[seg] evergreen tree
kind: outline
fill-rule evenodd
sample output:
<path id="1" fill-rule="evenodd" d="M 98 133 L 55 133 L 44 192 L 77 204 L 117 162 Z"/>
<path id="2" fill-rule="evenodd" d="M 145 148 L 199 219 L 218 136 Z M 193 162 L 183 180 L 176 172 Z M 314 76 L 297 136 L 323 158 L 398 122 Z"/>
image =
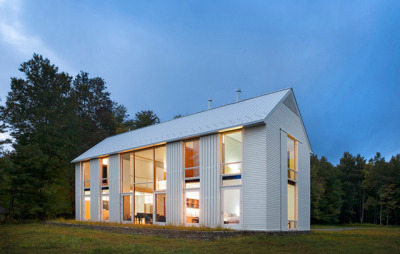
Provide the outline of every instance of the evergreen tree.
<path id="1" fill-rule="evenodd" d="M 340 221 L 346 223 L 351 223 L 356 221 L 361 222 L 363 202 L 363 193 L 362 182 L 364 178 L 365 159 L 359 155 L 355 157 L 348 152 L 345 152 L 340 160 L 338 167 L 341 173 L 342 195 L 343 204 L 342 205 L 340 217 Z"/>
<path id="2" fill-rule="evenodd" d="M 339 222 L 339 215 L 342 202 L 341 197 L 341 190 L 340 173 L 336 167 L 335 167 L 324 157 L 319 158 L 314 154 L 311 158 L 311 220 L 315 223 L 324 223 L 333 224 Z"/>

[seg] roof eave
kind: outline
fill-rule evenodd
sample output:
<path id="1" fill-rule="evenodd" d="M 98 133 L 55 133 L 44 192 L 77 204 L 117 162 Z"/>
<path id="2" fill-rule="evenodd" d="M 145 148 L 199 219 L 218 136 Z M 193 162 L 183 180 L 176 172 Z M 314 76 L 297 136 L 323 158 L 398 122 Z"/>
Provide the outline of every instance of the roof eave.
<path id="1" fill-rule="evenodd" d="M 259 119 L 261 120 L 257 120 L 250 122 L 249 122 L 244 125 L 233 125 L 226 128 L 220 129 L 214 129 L 216 130 L 202 132 L 195 135 L 189 135 L 182 137 L 165 140 L 148 144 L 146 147 L 154 146 L 161 143 L 170 143 L 185 140 L 191 138 L 204 136 L 212 134 L 215 134 L 224 130 L 229 129 L 236 128 L 241 126 L 246 127 L 257 126 L 255 125 L 265 124 L 264 119 Z M 123 152 L 141 148 L 142 146 L 135 146 L 137 147 L 133 147 L 126 149 L 118 150 L 111 153 L 99 154 L 99 155 L 80 158 L 81 156 L 76 157 L 75 159 L 70 162 L 72 163 L 76 163 L 87 160 L 94 159 L 100 157 L 107 156 L 115 154 L 123 153 Z"/>

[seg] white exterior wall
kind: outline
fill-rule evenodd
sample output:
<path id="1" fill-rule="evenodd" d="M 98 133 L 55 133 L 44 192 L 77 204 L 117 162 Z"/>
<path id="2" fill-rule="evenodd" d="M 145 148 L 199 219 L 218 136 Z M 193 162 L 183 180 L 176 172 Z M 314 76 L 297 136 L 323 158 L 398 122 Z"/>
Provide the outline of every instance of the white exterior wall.
<path id="1" fill-rule="evenodd" d="M 99 163 L 99 159 L 92 159 L 94 160 L 90 160 L 90 220 L 93 221 L 99 221 L 100 219 L 100 180 Z"/>
<path id="2" fill-rule="evenodd" d="M 121 200 L 120 195 L 120 180 L 119 155 L 117 154 L 118 155 L 113 155 L 109 156 L 109 211 L 109 216 L 110 214 L 109 221 L 112 222 L 119 222 L 121 221 L 120 214 L 121 209 L 120 200 Z"/>
<path id="3" fill-rule="evenodd" d="M 243 230 L 266 230 L 267 226 L 267 215 L 266 211 L 267 205 L 267 193 L 266 184 L 267 180 L 266 153 L 267 155 L 266 146 L 266 128 L 265 124 L 260 126 L 245 128 L 243 131 L 243 162 L 242 185 L 243 223 Z"/>
<path id="4" fill-rule="evenodd" d="M 83 198 L 82 196 L 82 192 L 83 192 L 81 184 L 82 182 L 82 175 L 81 170 L 80 163 L 76 163 L 75 166 L 75 219 L 78 220 L 82 220 L 83 216 L 82 218 L 82 211 L 83 213 L 81 203 Z"/>
<path id="5" fill-rule="evenodd" d="M 289 134 L 298 141 L 298 230 L 309 230 L 310 220 L 310 164 L 310 150 L 308 146 L 306 134 L 302 125 L 301 119 L 285 105 L 281 103 L 267 120 L 266 124 L 267 136 L 267 184 L 267 230 L 287 230 L 287 160 L 286 135 Z"/>
<path id="6" fill-rule="evenodd" d="M 219 200 L 220 193 L 219 154 L 219 137 L 218 133 L 213 135 L 205 136 L 200 138 L 200 225 L 210 227 L 217 227 L 219 224 L 220 215 Z"/>
<path id="7" fill-rule="evenodd" d="M 298 141 L 297 151 L 298 160 L 298 230 L 310 230 L 310 151 L 302 124 L 301 119 L 282 102 L 267 120 L 265 125 L 243 128 L 243 164 L 241 198 L 242 226 L 244 230 L 263 230 L 272 231 L 287 230 L 287 151 L 286 138 L 288 133 Z M 200 137 L 200 224 L 204 226 L 215 227 L 221 224 L 220 203 L 219 140 L 219 133 Z M 167 224 L 183 225 L 183 150 L 181 141 L 166 144 L 167 180 L 166 200 Z M 120 169 L 119 155 L 113 155 L 109 157 L 110 199 L 110 222 L 121 222 Z M 100 182 L 99 159 L 90 160 L 91 180 L 91 200 L 90 204 L 92 221 L 100 221 Z M 83 175 L 81 164 L 77 163 L 75 167 L 75 190 L 76 220 L 84 220 L 82 179 Z"/>
<path id="8" fill-rule="evenodd" d="M 167 175 L 166 207 L 166 223 L 174 225 L 183 225 L 183 187 L 182 157 L 183 153 L 182 148 L 182 142 L 175 142 L 173 143 L 168 143 L 166 146 L 166 153 Z"/>

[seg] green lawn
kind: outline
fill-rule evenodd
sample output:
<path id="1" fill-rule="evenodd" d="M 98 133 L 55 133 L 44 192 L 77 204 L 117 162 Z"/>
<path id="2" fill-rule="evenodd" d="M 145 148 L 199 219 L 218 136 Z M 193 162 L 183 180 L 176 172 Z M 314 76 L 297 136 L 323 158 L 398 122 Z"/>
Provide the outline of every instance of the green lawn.
<path id="1" fill-rule="evenodd" d="M 241 237 L 209 241 L 170 239 L 158 237 L 128 235 L 102 232 L 86 229 L 61 227 L 32 223 L 28 224 L 0 224 L 0 253 L 104 253 L 164 253 L 168 252 L 183 253 L 312 253 L 400 253 L 400 228 L 385 228 L 363 229 L 335 232 L 315 232 L 310 235 L 265 237 L 266 236 Z"/>

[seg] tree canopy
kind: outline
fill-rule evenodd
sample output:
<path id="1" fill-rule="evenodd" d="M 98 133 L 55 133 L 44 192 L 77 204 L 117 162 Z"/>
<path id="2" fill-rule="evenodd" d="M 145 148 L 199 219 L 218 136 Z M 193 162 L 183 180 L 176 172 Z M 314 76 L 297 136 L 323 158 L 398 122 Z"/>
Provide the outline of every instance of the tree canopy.
<path id="1" fill-rule="evenodd" d="M 45 218 L 59 216 L 72 216 L 74 211 L 74 169 L 70 161 L 105 138 L 112 135 L 159 122 L 158 118 L 153 111 L 142 111 L 137 114 L 135 120 L 129 118 L 126 107 L 118 104 L 111 99 L 104 80 L 99 77 L 90 77 L 88 73 L 82 71 L 74 78 L 68 74 L 60 71 L 49 60 L 35 53 L 32 59 L 22 64 L 19 70 L 24 74 L 24 78 L 11 78 L 11 90 L 8 95 L 4 106 L 0 106 L 0 132 L 8 130 L 13 138 L 12 145 L 15 150 L 7 153 L 3 151 L 0 160 L 0 205 L 8 208 L 13 216 L 21 218 Z"/>

